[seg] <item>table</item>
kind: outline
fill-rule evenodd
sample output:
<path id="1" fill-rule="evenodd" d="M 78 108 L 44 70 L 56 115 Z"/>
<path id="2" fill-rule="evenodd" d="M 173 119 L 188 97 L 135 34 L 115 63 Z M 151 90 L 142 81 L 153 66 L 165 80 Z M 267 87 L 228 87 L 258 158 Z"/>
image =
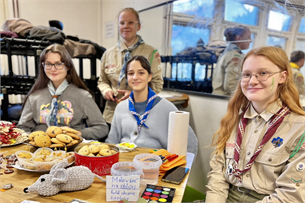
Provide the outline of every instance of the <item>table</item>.
<path id="1" fill-rule="evenodd" d="M 43 173 L 32 172 L 20 170 L 14 168 L 14 173 L 10 174 L 4 174 L 0 175 L 0 188 L 6 184 L 11 183 L 15 186 L 8 190 L 4 191 L 0 191 L 0 203 L 19 203 L 26 200 L 34 201 L 44 203 L 65 203 L 70 202 L 74 199 L 80 199 L 88 202 L 99 203 L 106 203 L 106 185 L 107 184 L 96 178 L 92 184 L 89 188 L 84 190 L 71 192 L 61 192 L 55 196 L 47 197 L 40 196 L 37 192 L 25 193 L 24 194 L 23 189 L 33 184 Z M 161 176 L 159 176 L 159 182 L 155 185 L 163 186 L 176 189 L 174 198 L 172 203 L 181 203 L 189 174 L 189 172 L 182 183 L 178 185 L 167 183 L 161 181 Z M 132 161 L 135 155 L 143 153 L 149 153 L 149 148 L 137 147 L 134 151 L 126 153 L 120 153 L 119 161 Z M 14 153 L 19 150 L 26 150 L 26 144 L 21 144 L 19 145 L 2 148 L 0 149 L 0 153 L 5 152 L 4 156 L 10 155 Z M 141 196 L 145 187 L 141 185 L 140 192 Z M 31 145 L 31 151 L 33 152 L 36 150 Z M 194 159 L 188 156 L 192 161 Z M 3 173 L 3 169 L 1 169 L 0 172 Z M 191 162 L 189 162 L 188 167 Z"/>

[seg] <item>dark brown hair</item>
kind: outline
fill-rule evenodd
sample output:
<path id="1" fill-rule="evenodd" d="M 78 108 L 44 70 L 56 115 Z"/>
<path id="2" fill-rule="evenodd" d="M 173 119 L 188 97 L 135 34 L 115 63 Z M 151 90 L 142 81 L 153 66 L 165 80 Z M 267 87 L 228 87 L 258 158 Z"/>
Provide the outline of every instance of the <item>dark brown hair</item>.
<path id="1" fill-rule="evenodd" d="M 239 25 L 234 27 L 228 28 L 226 29 L 224 33 L 225 38 L 226 36 L 226 41 L 235 41 L 236 36 L 240 36 L 244 34 L 246 31 L 250 30 L 247 26 Z"/>
<path id="2" fill-rule="evenodd" d="M 43 50 L 40 56 L 39 67 L 39 74 L 37 79 L 35 83 L 27 95 L 24 101 L 23 106 L 24 106 L 29 96 L 36 91 L 45 88 L 48 84 L 50 80 L 45 73 L 43 64 L 41 63 L 45 62 L 48 53 L 56 53 L 60 55 L 62 61 L 67 69 L 67 73 L 66 80 L 70 83 L 74 84 L 75 85 L 79 88 L 87 90 L 89 93 L 89 90 L 84 83 L 77 74 L 73 63 L 71 57 L 63 45 L 57 44 L 52 44 Z"/>
<path id="3" fill-rule="evenodd" d="M 291 53 L 290 58 L 290 62 L 296 63 L 297 62 L 302 59 L 304 59 L 304 52 L 299 50 L 297 51 L 295 51 Z"/>

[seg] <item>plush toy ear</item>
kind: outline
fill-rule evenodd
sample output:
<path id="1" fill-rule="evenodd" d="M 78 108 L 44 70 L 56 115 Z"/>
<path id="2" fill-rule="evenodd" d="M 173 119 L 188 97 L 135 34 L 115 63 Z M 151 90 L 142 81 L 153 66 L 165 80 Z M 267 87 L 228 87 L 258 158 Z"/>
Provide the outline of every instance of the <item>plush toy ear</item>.
<path id="1" fill-rule="evenodd" d="M 68 162 L 67 161 L 63 161 L 63 162 L 58 163 L 53 166 L 50 171 L 50 174 L 53 175 L 54 175 L 54 173 L 58 170 L 62 168 L 62 169 L 66 167 L 67 165 L 68 167 Z"/>
<path id="2" fill-rule="evenodd" d="M 52 181 L 50 182 L 54 185 L 64 183 L 66 183 L 68 179 L 66 178 L 68 178 L 67 175 L 67 170 L 63 168 L 59 169 L 58 169 L 55 171 L 54 172 L 52 176 Z"/>

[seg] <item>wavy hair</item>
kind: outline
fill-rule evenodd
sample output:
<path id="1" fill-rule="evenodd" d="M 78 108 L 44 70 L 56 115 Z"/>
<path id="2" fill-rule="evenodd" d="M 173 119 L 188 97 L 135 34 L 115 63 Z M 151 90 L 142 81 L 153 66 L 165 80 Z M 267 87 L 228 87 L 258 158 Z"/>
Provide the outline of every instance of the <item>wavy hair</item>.
<path id="1" fill-rule="evenodd" d="M 287 105 L 291 111 L 297 114 L 301 115 L 305 115 L 305 113 L 299 102 L 299 95 L 295 85 L 294 85 L 292 73 L 289 63 L 289 60 L 286 54 L 282 49 L 276 47 L 269 46 L 265 47 L 262 47 L 250 50 L 245 57 L 243 61 L 242 66 L 243 67 L 245 60 L 251 56 L 262 56 L 266 58 L 279 67 L 281 71 L 287 71 L 287 79 L 283 84 L 279 84 L 278 88 L 276 92 L 277 96 L 275 100 L 270 102 L 269 104 L 274 103 L 277 99 L 281 99 L 283 103 Z M 224 151 L 226 144 L 226 142 L 229 138 L 232 132 L 237 126 L 240 119 L 239 111 L 245 111 L 247 106 L 250 102 L 242 92 L 240 81 L 232 97 L 228 103 L 227 112 L 224 116 L 221 121 L 220 128 L 216 132 L 213 137 L 212 142 L 212 146 L 216 146 L 216 151 L 217 155 Z"/>

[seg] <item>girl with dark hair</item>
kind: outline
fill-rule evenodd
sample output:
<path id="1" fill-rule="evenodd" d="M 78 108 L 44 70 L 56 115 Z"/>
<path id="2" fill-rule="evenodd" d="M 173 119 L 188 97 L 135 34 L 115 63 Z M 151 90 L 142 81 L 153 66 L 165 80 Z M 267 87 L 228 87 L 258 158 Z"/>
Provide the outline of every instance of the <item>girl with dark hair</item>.
<path id="1" fill-rule="evenodd" d="M 270 46 L 250 50 L 245 57 L 242 64 L 242 70 L 236 90 L 228 104 L 227 112 L 222 119 L 220 127 L 213 137 L 213 145 L 216 149 L 210 162 L 211 170 L 208 174 L 208 180 L 206 195 L 206 202 L 220 203 L 233 202 L 290 203 L 305 203 L 305 197 L 305 113 L 299 102 L 299 95 L 293 80 L 292 73 L 286 53 L 280 48 Z"/>
<path id="2" fill-rule="evenodd" d="M 249 44 L 251 43 L 251 33 L 248 27 L 240 25 L 238 26 L 225 29 L 224 36 L 226 37 L 226 41 L 230 43 L 224 51 L 219 58 L 216 66 L 214 70 L 212 82 L 213 90 L 212 94 L 225 95 L 231 95 L 235 89 L 237 85 L 238 79 L 239 74 L 241 70 L 241 63 L 243 59 L 244 55 L 241 50 L 245 50 L 249 48 Z"/>
<path id="3" fill-rule="evenodd" d="M 50 126 L 67 126 L 80 131 L 81 135 L 86 139 L 101 139 L 107 136 L 109 129 L 99 109 L 89 93 L 86 86 L 77 74 L 71 58 L 64 46 L 57 44 L 52 44 L 43 50 L 40 56 L 39 73 L 37 80 L 28 94 L 24 102 L 23 109 L 19 122 L 18 127 L 28 132 L 31 132 L 39 130 L 45 131 Z"/>
<path id="4" fill-rule="evenodd" d="M 147 85 L 151 82 L 153 75 L 148 60 L 142 56 L 135 56 L 127 63 L 126 72 L 126 77 L 129 85 L 132 89 L 129 99 L 121 102 L 116 107 L 113 120 L 111 125 L 111 129 L 106 142 L 111 143 L 132 142 L 139 146 L 160 149 L 167 149 L 169 112 L 178 110 L 172 103 L 165 99 L 158 97 L 152 89 Z M 188 146 L 187 150 L 197 155 L 198 143 L 197 138 L 190 126 L 189 129 Z"/>

